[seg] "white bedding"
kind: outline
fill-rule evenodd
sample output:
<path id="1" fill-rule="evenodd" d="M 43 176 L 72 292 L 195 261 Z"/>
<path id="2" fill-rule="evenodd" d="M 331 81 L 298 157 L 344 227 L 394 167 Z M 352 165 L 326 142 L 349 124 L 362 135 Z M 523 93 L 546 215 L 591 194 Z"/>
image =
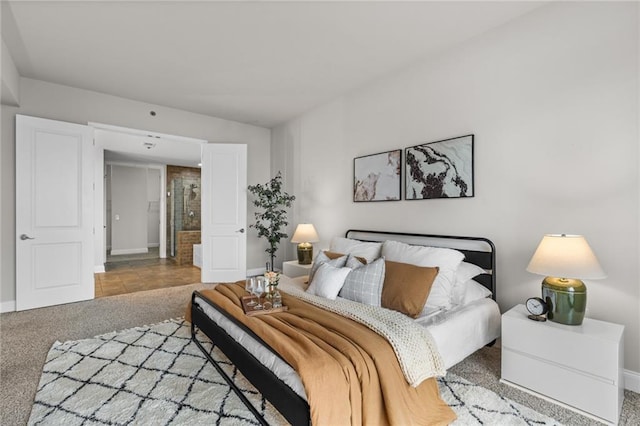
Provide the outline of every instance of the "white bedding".
<path id="1" fill-rule="evenodd" d="M 473 301 L 466 305 L 455 307 L 449 310 L 436 312 L 426 317 L 422 317 L 414 320 L 429 330 L 444 361 L 445 368 L 449 368 L 500 336 L 500 313 L 497 303 L 490 298 Z M 306 400 L 304 388 L 296 372 L 286 363 L 278 357 L 209 305 L 196 298 L 195 303 L 202 307 L 205 313 L 221 327 L 226 330 L 229 335 L 251 353 L 264 365 L 270 369 L 300 396 Z M 292 279 L 284 277 L 300 288 L 306 288 L 307 277 L 299 277 Z"/>
<path id="2" fill-rule="evenodd" d="M 426 326 L 435 341 L 446 368 L 448 369 L 476 351 L 496 339 L 500 336 L 501 318 L 499 308 L 496 302 L 490 298 L 475 300 L 467 305 L 458 306 L 446 311 L 438 312 L 427 317 L 419 318 L 414 321 Z"/>

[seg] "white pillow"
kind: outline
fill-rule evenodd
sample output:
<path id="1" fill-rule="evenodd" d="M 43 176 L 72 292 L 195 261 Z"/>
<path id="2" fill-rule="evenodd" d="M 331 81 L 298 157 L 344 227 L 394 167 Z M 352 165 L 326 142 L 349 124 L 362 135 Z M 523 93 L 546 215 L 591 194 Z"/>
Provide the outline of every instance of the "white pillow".
<path id="1" fill-rule="evenodd" d="M 346 277 L 353 269 L 346 267 L 333 267 L 326 262 L 319 267 L 314 276 L 314 277 L 306 291 L 308 293 L 327 298 L 328 299 L 335 300 L 344 284 Z"/>
<path id="2" fill-rule="evenodd" d="M 382 243 L 370 242 L 365 242 L 358 240 L 339 237 L 334 237 L 331 242 L 330 247 L 330 251 L 345 254 L 350 254 L 364 258 L 369 263 L 381 256 Z"/>
<path id="3" fill-rule="evenodd" d="M 309 282 L 312 281 L 316 272 L 322 264 L 326 263 L 332 266 L 339 267 L 344 267 L 348 259 L 347 255 L 339 257 L 335 259 L 330 259 L 322 250 L 315 258 L 312 266 L 309 273 Z"/>
<path id="4" fill-rule="evenodd" d="M 395 241 L 385 241 L 382 247 L 382 256 L 387 260 L 411 264 L 419 266 L 440 267 L 439 272 L 434 281 L 425 305 L 425 311 L 428 308 L 443 308 L 448 309 L 452 307 L 453 303 L 453 290 L 455 282 L 455 273 L 464 258 L 464 254 L 456 250 L 445 248 L 418 246 L 408 244 Z"/>
<path id="5" fill-rule="evenodd" d="M 462 302 L 463 306 L 476 300 L 486 298 L 491 296 L 492 292 L 481 284 L 474 280 L 470 280 L 465 284 L 466 290 Z"/>
<path id="6" fill-rule="evenodd" d="M 457 305 L 462 304 L 467 288 L 468 290 L 467 282 L 479 275 L 486 273 L 484 269 L 474 264 L 462 261 L 461 263 L 456 271 L 455 280 L 452 297 L 452 303 Z"/>
<path id="7" fill-rule="evenodd" d="M 428 266 L 456 270 L 464 258 L 464 254 L 456 250 L 446 248 L 432 247 L 412 245 L 396 241 L 384 241 L 381 254 L 388 260 L 411 264 L 419 266 Z"/>
<path id="8" fill-rule="evenodd" d="M 481 267 L 471 263 L 462 261 L 456 271 L 456 283 L 464 283 L 470 280 L 479 275 L 487 273 L 486 271 Z"/>

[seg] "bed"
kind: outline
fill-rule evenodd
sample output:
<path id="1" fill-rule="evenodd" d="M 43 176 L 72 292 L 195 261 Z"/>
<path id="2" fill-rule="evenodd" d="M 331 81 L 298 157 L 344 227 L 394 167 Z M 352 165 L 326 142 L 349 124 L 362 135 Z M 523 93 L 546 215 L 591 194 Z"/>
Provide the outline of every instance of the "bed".
<path id="1" fill-rule="evenodd" d="M 366 249 L 379 245 L 387 249 L 385 259 L 387 276 L 393 271 L 392 265 L 419 264 L 425 251 L 436 249 L 438 253 L 452 251 L 463 258 L 454 269 L 450 285 L 463 284 L 463 288 L 450 288 L 450 304 L 439 301 L 435 281 L 421 311 L 410 313 L 416 318 L 406 319 L 408 314 L 376 308 L 375 312 L 393 314 L 400 324 L 409 321 L 420 326 L 411 328 L 426 329 L 437 349 L 442 369 L 450 368 L 483 346 L 493 344 L 500 332 L 500 314 L 496 302 L 495 247 L 489 239 L 477 237 L 463 237 L 356 230 L 349 230 L 343 238 L 333 239 L 330 251 L 318 253 L 316 261 L 323 255 L 335 262 L 346 257 L 352 262 L 352 255 L 372 268 L 381 253 L 371 254 Z M 231 314 L 232 308 L 223 304 L 227 301 L 194 291 L 189 310 L 193 340 L 225 379 L 229 385 L 262 424 L 267 424 L 260 414 L 249 402 L 199 341 L 198 332 L 205 334 L 284 417 L 293 425 L 312 424 L 312 411 L 302 378 L 282 353 L 283 349 L 264 336 L 243 319 Z M 362 304 L 338 295 L 335 301 L 320 302 L 318 296 L 307 295 L 314 280 L 310 283 L 308 277 L 289 278 L 283 277 L 280 287 L 288 294 L 290 305 L 297 305 L 299 298 L 310 300 L 300 301 L 318 305 L 320 309 L 333 310 L 334 303 L 344 307 L 337 310 L 338 315 L 359 311 L 355 308 Z M 235 294 L 242 294 L 241 285 L 219 287 L 233 298 Z M 319 267 L 314 263 L 316 283 L 324 270 L 337 271 L 319 262 Z M 448 276 L 446 258 L 436 273 L 436 278 Z M 399 360 L 404 378 L 409 382 L 405 365 Z M 421 389 L 422 385 L 414 385 L 413 389 Z M 424 265 L 424 269 L 434 265 Z"/>

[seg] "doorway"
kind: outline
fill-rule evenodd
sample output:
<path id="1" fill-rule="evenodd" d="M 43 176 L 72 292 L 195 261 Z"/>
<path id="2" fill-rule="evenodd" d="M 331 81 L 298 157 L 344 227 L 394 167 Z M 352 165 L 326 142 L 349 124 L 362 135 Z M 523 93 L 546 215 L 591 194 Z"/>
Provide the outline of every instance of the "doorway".
<path id="1" fill-rule="evenodd" d="M 200 169 L 166 165 L 153 165 L 106 162 L 105 184 L 106 212 L 106 260 L 103 272 L 95 274 L 95 298 L 197 283 L 201 282 L 201 271 L 193 262 L 193 243 L 200 243 Z M 162 230 L 160 216 L 161 181 L 167 169 L 167 227 Z M 160 234 L 166 232 L 167 253 L 160 253 Z M 107 153 L 106 157 L 110 158 L 111 154 Z"/>
<path id="2" fill-rule="evenodd" d="M 194 162 L 193 158 L 200 158 L 202 178 L 201 199 L 202 206 L 201 223 L 202 242 L 201 253 L 201 281 L 208 283 L 242 280 L 246 275 L 246 256 L 247 240 L 245 231 L 247 216 L 247 145 L 238 143 L 207 143 L 206 141 L 119 128 L 107 125 L 93 124 L 96 129 L 95 150 L 102 163 L 106 154 L 121 155 L 129 159 L 136 158 L 165 164 L 169 162 L 188 167 L 192 164 L 179 164 L 179 162 Z M 97 258 L 102 260 L 95 272 L 104 271 L 105 241 L 104 232 L 95 234 L 96 246 L 102 248 Z M 97 224 L 104 224 L 104 195 L 96 190 L 96 200 L 100 203 L 95 208 Z M 166 233 L 162 232 L 160 243 L 160 257 L 166 252 Z M 161 209 L 165 210 L 167 189 L 163 180 L 163 189 L 161 197 Z M 134 137 L 129 142 L 122 135 Z M 165 219 L 165 213 L 161 210 L 161 220 Z M 112 138 L 99 137 L 107 134 Z M 104 178 L 100 175 L 96 180 Z M 104 187 L 99 185 L 102 192 Z"/>
<path id="3" fill-rule="evenodd" d="M 100 197 L 102 206 L 104 229 L 101 240 L 95 243 L 101 247 L 102 265 L 97 264 L 95 274 L 95 296 L 100 297 L 201 282 L 201 272 L 192 262 L 177 264 L 174 257 L 168 255 L 168 215 L 167 202 L 173 192 L 167 182 L 167 170 L 176 167 L 197 171 L 200 176 L 200 146 L 204 141 L 111 127 L 97 124 L 96 135 L 96 146 L 103 152 L 104 178 L 103 193 Z M 190 199 L 189 208 L 196 212 L 194 200 Z"/>
<path id="4" fill-rule="evenodd" d="M 175 261 L 178 265 L 193 264 L 200 266 L 194 252 L 194 247 L 198 248 L 201 243 L 201 170 L 196 168 L 167 165 L 167 226 L 166 230 L 167 242 L 167 256 Z"/>
<path id="5" fill-rule="evenodd" d="M 246 144 L 209 144 L 205 141 L 159 134 L 95 123 L 83 125 L 20 115 L 16 115 L 16 218 L 33 218 L 33 206 L 27 203 L 34 200 L 34 185 L 24 183 L 40 182 L 36 208 L 43 205 L 42 214 L 36 214 L 38 229 L 16 220 L 16 229 L 20 236 L 16 248 L 16 310 L 47 306 L 94 298 L 94 273 L 104 273 L 106 260 L 105 189 L 103 184 L 105 153 L 111 149 L 113 154 L 159 164 L 166 164 L 165 158 L 175 163 L 194 151 L 202 160 L 202 230 L 205 236 L 202 252 L 201 282 L 216 282 L 238 280 L 246 275 L 246 192 L 247 148 Z M 81 225 L 81 232 L 74 232 L 75 241 L 67 241 L 60 232 L 44 235 L 40 229 L 48 226 L 56 220 L 68 231 L 69 223 Z M 160 219 L 164 226 L 166 185 L 162 185 Z M 166 249 L 166 237 L 161 231 L 159 252 L 161 257 Z M 30 297 L 27 293 L 35 288 L 43 290 L 41 297 Z M 44 245 L 36 260 L 33 255 L 33 245 Z M 167 150 L 157 139 L 167 138 L 172 149 Z M 70 189 L 68 196 L 60 197 L 60 188 Z M 135 137 L 135 143 L 124 141 L 123 135 Z M 161 147 L 150 159 L 148 153 L 157 146 Z M 29 273 L 38 267 L 44 272 L 37 274 Z M 56 253 L 56 244 L 67 244 Z M 34 147 L 41 148 L 42 152 L 35 153 Z M 104 135 L 112 135 L 111 143 Z M 39 159 L 38 167 L 31 167 Z M 149 138 L 142 142 L 140 137 Z"/>

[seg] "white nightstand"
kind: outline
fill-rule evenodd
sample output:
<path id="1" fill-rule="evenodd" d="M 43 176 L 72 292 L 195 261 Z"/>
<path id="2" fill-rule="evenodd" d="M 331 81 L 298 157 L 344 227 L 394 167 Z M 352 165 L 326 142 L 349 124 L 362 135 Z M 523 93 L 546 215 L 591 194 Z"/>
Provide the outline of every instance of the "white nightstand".
<path id="1" fill-rule="evenodd" d="M 527 318 L 528 313 L 524 305 L 518 305 L 502 315 L 502 374 L 501 381 L 550 400 L 592 418 L 614 424 L 618 422 L 624 396 L 623 391 L 623 326 L 616 324 L 585 318 L 581 326 L 562 325 L 550 321 L 537 322 Z"/>
<path id="2" fill-rule="evenodd" d="M 289 261 L 283 262 L 283 274 L 287 276 L 292 278 L 300 276 L 309 275 L 310 269 L 311 271 L 312 264 L 303 265 L 305 264 L 299 264 L 297 260 L 292 260 L 294 261 Z"/>

